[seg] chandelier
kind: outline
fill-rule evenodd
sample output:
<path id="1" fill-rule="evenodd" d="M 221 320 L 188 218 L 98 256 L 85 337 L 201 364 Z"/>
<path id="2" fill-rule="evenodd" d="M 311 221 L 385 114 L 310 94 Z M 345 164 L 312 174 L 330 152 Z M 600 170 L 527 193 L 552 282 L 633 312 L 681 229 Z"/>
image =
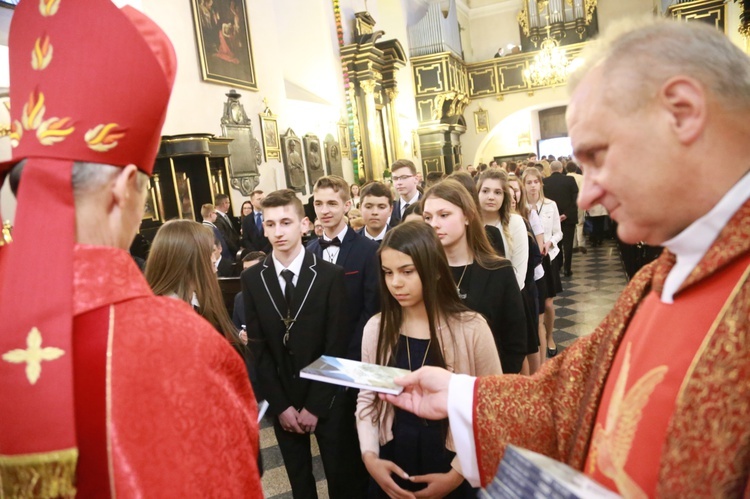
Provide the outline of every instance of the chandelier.
<path id="1" fill-rule="evenodd" d="M 547 25 L 547 37 L 541 42 L 540 50 L 529 65 L 529 67 L 523 72 L 524 78 L 530 85 L 535 87 L 554 86 L 565 83 L 571 68 L 566 53 L 565 49 L 561 48 L 558 41 L 549 35 L 549 25 Z"/>

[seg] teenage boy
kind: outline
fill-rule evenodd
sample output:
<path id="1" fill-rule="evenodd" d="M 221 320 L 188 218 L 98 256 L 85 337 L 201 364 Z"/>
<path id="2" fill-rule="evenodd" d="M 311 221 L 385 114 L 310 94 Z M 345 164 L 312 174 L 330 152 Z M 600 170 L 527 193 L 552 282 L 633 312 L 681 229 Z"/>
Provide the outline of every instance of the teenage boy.
<path id="1" fill-rule="evenodd" d="M 322 237 L 314 239 L 308 243 L 308 250 L 326 261 L 344 268 L 348 302 L 344 312 L 347 352 L 346 357 L 355 360 L 361 360 L 361 346 L 363 329 L 368 320 L 379 311 L 379 262 L 377 256 L 378 245 L 348 227 L 344 217 L 351 205 L 349 186 L 343 178 L 336 176 L 324 176 L 317 180 L 313 189 L 314 205 L 317 216 L 323 227 L 324 232 Z M 349 469 L 348 474 L 351 482 L 350 497 L 365 497 L 369 478 L 361 459 L 354 417 L 344 419 L 340 432 L 346 447 L 342 452 L 341 459 Z M 358 390 L 348 389 L 342 391 L 345 412 L 349 415 L 355 414 Z"/>
<path id="2" fill-rule="evenodd" d="M 344 320 L 346 301 L 343 270 L 306 251 L 301 243 L 302 229 L 308 222 L 301 202 L 292 190 L 285 189 L 271 193 L 261 202 L 265 231 L 273 249 L 263 262 L 244 271 L 241 277 L 249 347 L 256 362 L 258 391 L 270 403 L 268 413 L 274 417 L 274 430 L 295 498 L 317 498 L 315 479 L 313 475 L 310 434 L 315 432 L 331 497 L 348 497 L 346 490 L 349 486 L 342 464 L 340 445 L 342 438 L 339 429 L 344 414 L 342 397 L 336 397 L 337 386 L 305 380 L 299 377 L 299 371 L 322 355 L 343 356 L 346 350 Z"/>
<path id="3" fill-rule="evenodd" d="M 416 167 L 413 162 L 407 159 L 399 159 L 391 165 L 392 179 L 396 191 L 399 195 L 399 199 L 394 203 L 389 225 L 394 228 L 402 220 L 404 210 L 409 206 L 419 201 L 422 195 L 417 188 L 418 184 L 417 171 Z"/>
<path id="4" fill-rule="evenodd" d="M 359 233 L 366 238 L 375 242 L 379 245 L 390 227 L 387 223 L 392 211 L 392 194 L 390 189 L 381 182 L 372 182 L 363 187 L 360 197 L 360 207 L 365 224 L 365 226 Z"/>

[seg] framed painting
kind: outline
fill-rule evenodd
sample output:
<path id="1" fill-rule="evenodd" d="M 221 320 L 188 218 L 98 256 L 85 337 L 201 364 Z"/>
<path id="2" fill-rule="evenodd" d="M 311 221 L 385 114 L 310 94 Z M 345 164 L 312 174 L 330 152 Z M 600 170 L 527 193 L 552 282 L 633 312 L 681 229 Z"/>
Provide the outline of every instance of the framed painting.
<path id="1" fill-rule="evenodd" d="M 306 193 L 305 186 L 306 182 L 305 173 L 305 167 L 302 154 L 303 150 L 302 142 L 290 127 L 281 138 L 282 143 L 283 161 L 285 168 L 287 187 L 297 192 L 301 192 L 304 196 Z"/>
<path id="2" fill-rule="evenodd" d="M 279 160 L 281 159 L 281 152 L 279 134 L 278 130 L 277 117 L 270 112 L 270 109 L 267 108 L 265 112 L 260 114 L 261 133 L 266 162 L 272 159 Z"/>
<path id="3" fill-rule="evenodd" d="M 312 134 L 308 134 L 303 137 L 303 140 L 309 185 L 311 193 L 317 179 L 325 175 L 325 170 L 320 141 L 316 135 Z"/>
<path id="4" fill-rule="evenodd" d="M 244 0 L 191 0 L 194 22 L 194 29 L 196 36 L 202 75 L 204 81 L 239 87 L 252 90 L 258 90 L 255 73 L 246 7 Z"/>
<path id="5" fill-rule="evenodd" d="M 477 111 L 474 112 L 475 127 L 477 133 L 488 132 L 489 128 L 488 112 L 480 107 Z"/>
<path id="6" fill-rule="evenodd" d="M 348 126 L 342 121 L 338 123 L 338 131 L 340 151 L 342 157 L 350 157 L 350 150 L 349 133 Z"/>
<path id="7" fill-rule="evenodd" d="M 162 220 L 160 205 L 161 203 L 159 202 L 161 197 L 158 191 L 158 184 L 150 183 L 147 193 L 144 211 L 142 219 L 144 221 L 148 220 L 157 222 Z"/>

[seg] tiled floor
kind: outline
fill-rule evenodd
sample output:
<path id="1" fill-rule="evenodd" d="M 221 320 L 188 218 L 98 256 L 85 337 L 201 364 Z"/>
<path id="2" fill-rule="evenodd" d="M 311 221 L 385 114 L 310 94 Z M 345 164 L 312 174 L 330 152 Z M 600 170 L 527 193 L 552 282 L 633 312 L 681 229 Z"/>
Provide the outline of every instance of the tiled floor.
<path id="1" fill-rule="evenodd" d="M 606 241 L 603 247 L 589 248 L 587 255 L 576 253 L 573 258 L 573 277 L 563 278 L 563 293 L 555 299 L 556 315 L 554 336 L 560 350 L 568 346 L 579 337 L 591 333 L 610 309 L 626 284 L 626 278 L 614 241 Z M 264 464 L 263 488 L 267 498 L 282 499 L 292 499 L 289 483 L 272 427 L 268 420 L 264 419 L 261 429 L 261 445 Z M 328 499 L 326 483 L 317 445 L 313 437 L 314 474 L 317 481 L 319 498 Z"/>

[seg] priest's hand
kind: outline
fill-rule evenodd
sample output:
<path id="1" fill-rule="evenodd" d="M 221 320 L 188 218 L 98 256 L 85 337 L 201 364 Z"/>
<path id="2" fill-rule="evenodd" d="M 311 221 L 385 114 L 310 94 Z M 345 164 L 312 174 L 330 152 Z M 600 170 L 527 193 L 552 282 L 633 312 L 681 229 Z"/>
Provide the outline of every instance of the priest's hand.
<path id="1" fill-rule="evenodd" d="M 318 417 L 303 408 L 298 414 L 297 421 L 300 427 L 304 432 L 311 433 L 315 431 L 318 421 Z"/>
<path id="2" fill-rule="evenodd" d="M 405 479 L 409 479 L 408 475 L 392 461 L 380 459 L 374 452 L 368 451 L 363 454 L 362 458 L 368 472 L 381 488 L 389 497 L 399 499 L 414 499 L 415 495 L 399 487 L 392 478 L 390 474 L 395 474 Z"/>
<path id="3" fill-rule="evenodd" d="M 463 477 L 452 468 L 448 473 L 442 473 L 430 474 L 412 477 L 411 481 L 415 483 L 426 483 L 427 487 L 415 493 L 415 498 L 442 498 L 446 496 L 458 487 L 463 481 Z"/>
<path id="4" fill-rule="evenodd" d="M 297 419 L 299 414 L 295 408 L 290 405 L 286 410 L 279 414 L 278 418 L 281 426 L 285 431 L 303 434 L 305 433 L 299 425 Z"/>
<path id="5" fill-rule="evenodd" d="M 413 413 L 420 417 L 433 420 L 439 420 L 448 417 L 448 390 L 452 373 L 444 369 L 428 366 L 400 378 L 394 379 L 395 383 L 404 387 L 404 391 L 397 396 L 380 394 L 381 398 L 398 407 Z"/>

